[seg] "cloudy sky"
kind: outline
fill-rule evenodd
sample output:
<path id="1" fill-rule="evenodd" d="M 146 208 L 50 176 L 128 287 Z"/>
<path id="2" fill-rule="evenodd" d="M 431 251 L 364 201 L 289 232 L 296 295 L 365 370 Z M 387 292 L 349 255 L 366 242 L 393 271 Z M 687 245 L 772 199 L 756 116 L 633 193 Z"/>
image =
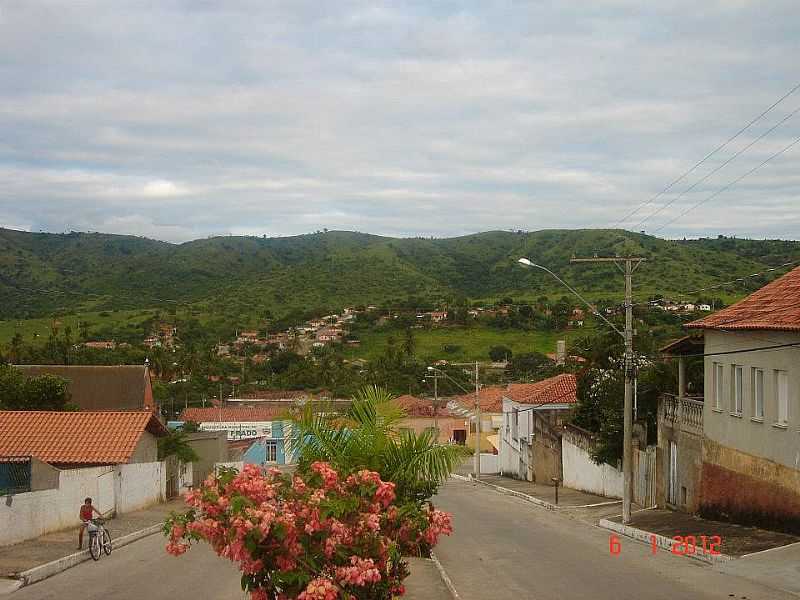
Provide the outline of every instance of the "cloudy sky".
<path id="1" fill-rule="evenodd" d="M 0 226 L 37 231 L 84 230 L 136 234 L 175 242 L 219 234 L 292 235 L 329 227 L 393 235 L 449 236 L 488 230 L 624 226 L 669 237 L 717 234 L 800 239 L 800 143 L 726 190 L 711 196 L 800 137 L 800 103 L 800 88 L 666 193 L 631 214 L 800 82 L 800 8 L 795 0 L 523 2 L 333 1 L 144 2 L 0 0 Z"/>

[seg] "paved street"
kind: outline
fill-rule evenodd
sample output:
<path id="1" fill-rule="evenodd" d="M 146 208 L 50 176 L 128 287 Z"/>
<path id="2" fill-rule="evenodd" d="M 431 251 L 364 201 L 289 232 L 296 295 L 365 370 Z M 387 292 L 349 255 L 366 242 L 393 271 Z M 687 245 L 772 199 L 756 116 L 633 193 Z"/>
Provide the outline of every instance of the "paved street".
<path id="1" fill-rule="evenodd" d="M 648 546 L 623 538 L 621 555 L 613 557 L 609 551 L 609 532 L 564 515 L 545 510 L 517 498 L 501 494 L 485 487 L 451 479 L 442 489 L 437 499 L 438 507 L 453 513 L 455 533 L 439 543 L 436 553 L 453 582 L 462 600 L 504 599 L 545 600 L 638 600 L 719 599 L 776 600 L 796 597 L 763 587 L 735 576 L 722 574 L 701 563 L 660 551 L 653 557 Z"/>
<path id="2" fill-rule="evenodd" d="M 99 562 L 89 561 L 44 581 L 22 589 L 7 598 L 15 600 L 183 600 L 202 598 L 217 600 L 242 600 L 244 596 L 240 589 L 240 576 L 232 563 L 217 557 L 204 545 L 197 545 L 182 557 L 176 558 L 169 555 L 164 551 L 165 540 L 162 535 L 154 535 L 121 548 L 107 557 L 103 556 Z"/>

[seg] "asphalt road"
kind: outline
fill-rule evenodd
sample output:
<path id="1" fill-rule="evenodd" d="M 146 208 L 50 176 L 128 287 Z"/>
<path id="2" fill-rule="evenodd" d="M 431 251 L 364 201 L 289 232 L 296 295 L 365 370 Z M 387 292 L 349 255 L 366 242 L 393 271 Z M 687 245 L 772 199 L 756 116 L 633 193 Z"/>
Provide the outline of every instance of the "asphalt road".
<path id="1" fill-rule="evenodd" d="M 622 538 L 621 554 L 613 557 L 609 551 L 609 532 L 483 487 L 452 480 L 443 487 L 437 499 L 439 507 L 454 513 L 455 534 L 442 540 L 435 551 L 463 600 L 676 600 L 687 599 L 710 600 L 797 600 L 797 596 L 785 595 L 730 574 L 722 574 L 701 563 L 660 551 L 653 557 L 648 546 Z M 98 562 L 90 561 L 7 596 L 13 600 L 163 600 L 243 600 L 235 565 L 214 555 L 205 545 L 197 545 L 179 559 L 165 554 L 163 536 L 154 535 L 119 549 Z"/>
<path id="2" fill-rule="evenodd" d="M 452 480 L 443 486 L 436 500 L 438 507 L 453 513 L 454 534 L 441 540 L 435 551 L 462 600 L 641 600 L 718 599 L 777 600 L 797 598 L 759 585 L 730 574 L 721 574 L 708 565 L 660 550 L 652 556 L 647 545 L 621 538 L 621 554 L 612 557 L 609 546 L 610 531 L 535 506 L 520 499 L 504 495 L 483 486 Z"/>
<path id="3" fill-rule="evenodd" d="M 240 586 L 240 574 L 233 563 L 218 557 L 204 545 L 198 544 L 181 557 L 170 556 L 164 550 L 165 538 L 157 534 L 118 549 L 109 556 L 103 556 L 98 562 L 88 561 L 43 581 L 21 589 L 6 598 L 13 600 L 191 600 L 205 599 L 222 600 L 241 600 L 245 597 Z"/>

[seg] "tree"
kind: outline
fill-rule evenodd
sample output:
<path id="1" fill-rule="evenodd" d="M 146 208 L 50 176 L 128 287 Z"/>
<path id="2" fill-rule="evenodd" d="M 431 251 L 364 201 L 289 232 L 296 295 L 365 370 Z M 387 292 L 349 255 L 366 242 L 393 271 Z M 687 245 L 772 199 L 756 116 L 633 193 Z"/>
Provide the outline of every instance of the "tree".
<path id="1" fill-rule="evenodd" d="M 69 403 L 70 397 L 67 381 L 54 375 L 44 375 L 33 377 L 25 377 L 21 371 L 9 365 L 0 365 L 0 409 L 7 410 L 35 410 L 58 411 L 72 411 L 78 408 Z"/>
<path id="2" fill-rule="evenodd" d="M 514 355 L 510 348 L 502 345 L 490 347 L 489 356 L 492 361 L 497 362 L 508 360 Z"/>
<path id="3" fill-rule="evenodd" d="M 540 353 L 534 352 L 516 355 L 512 357 L 506 369 L 510 377 L 515 380 L 542 380 L 555 374 L 557 370 L 553 362 L 546 356 Z"/>
<path id="4" fill-rule="evenodd" d="M 157 443 L 158 447 L 158 457 L 159 461 L 163 460 L 170 456 L 175 456 L 182 462 L 186 463 L 199 461 L 199 457 L 186 438 L 186 432 L 178 430 L 174 430 L 166 437 L 159 438 Z"/>
<path id="5" fill-rule="evenodd" d="M 433 496 L 438 486 L 450 475 L 464 455 L 462 446 L 438 444 L 433 431 L 426 431 L 420 434 L 407 430 L 400 431 L 400 426 L 406 415 L 389 392 L 376 386 L 367 386 L 354 395 L 350 408 L 342 415 L 334 415 L 324 407 L 307 404 L 301 414 L 296 417 L 292 430 L 291 449 L 298 456 L 299 470 L 303 471 L 316 461 L 327 461 L 344 475 L 364 469 L 375 470 L 384 480 L 395 482 L 398 504 L 424 501 Z"/>
<path id="6" fill-rule="evenodd" d="M 199 425 L 197 422 L 189 420 L 190 421 L 185 421 L 182 430 L 185 433 L 194 433 L 200 431 Z"/>

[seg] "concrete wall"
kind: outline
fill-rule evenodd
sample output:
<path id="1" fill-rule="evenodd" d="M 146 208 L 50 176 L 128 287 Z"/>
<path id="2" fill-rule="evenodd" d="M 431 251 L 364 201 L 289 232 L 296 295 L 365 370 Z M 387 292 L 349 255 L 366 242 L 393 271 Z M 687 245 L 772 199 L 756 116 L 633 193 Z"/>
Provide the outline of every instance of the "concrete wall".
<path id="1" fill-rule="evenodd" d="M 503 402 L 503 424 L 500 430 L 500 467 L 501 473 L 517 478 L 552 485 L 552 477 L 561 478 L 561 450 L 556 427 L 564 416 L 568 414 L 568 409 L 541 409 L 531 410 L 531 406 L 514 402 L 506 398 Z M 516 431 L 514 425 L 514 409 L 517 409 Z"/>
<path id="2" fill-rule="evenodd" d="M 138 443 L 130 460 L 130 463 L 147 463 L 156 462 L 158 459 L 158 453 L 157 438 L 146 430 L 142 435 Z"/>
<path id="3" fill-rule="evenodd" d="M 206 477 L 214 472 L 214 464 L 217 462 L 226 462 L 229 458 L 229 453 L 227 441 L 227 435 L 225 431 L 218 432 L 199 432 L 187 434 L 187 440 L 190 446 L 194 449 L 200 459 L 193 464 L 193 486 L 198 487 Z"/>
<path id="4" fill-rule="evenodd" d="M 155 462 L 151 463 L 142 463 L 118 465 L 115 469 L 115 486 L 116 510 L 121 513 L 130 512 L 164 501 L 166 493 L 166 468 L 164 462 Z"/>
<path id="5" fill-rule="evenodd" d="M 533 480 L 537 483 L 548 485 L 554 485 L 553 478 L 562 479 L 561 466 L 561 449 L 560 444 L 554 446 L 541 439 L 537 435 L 531 447 L 533 454 Z"/>
<path id="6" fill-rule="evenodd" d="M 63 470 L 57 471 L 58 485 L 54 488 L 7 496 L 0 503 L 0 546 L 16 543 L 55 531 L 78 526 L 80 522 L 78 512 L 86 497 L 91 497 L 96 508 L 103 513 L 115 510 L 120 513 L 133 511 L 163 500 L 166 486 L 164 464 L 157 462 Z"/>
<path id="7" fill-rule="evenodd" d="M 758 525 L 800 532 L 800 350 L 791 347 L 772 351 L 705 357 L 705 391 L 703 459 L 700 508 L 701 514 Z M 714 353 L 760 346 L 800 342 L 800 334 L 787 332 L 727 332 L 705 331 L 706 353 Z M 784 426 L 776 424 L 778 413 L 774 370 L 787 371 L 789 398 L 788 423 Z M 761 421 L 754 415 L 750 371 L 751 366 L 764 369 L 764 417 Z M 743 389 L 743 411 L 741 415 L 732 415 L 732 365 L 744 366 Z M 715 407 L 714 363 L 723 365 L 722 403 L 720 410 Z"/>
<path id="8" fill-rule="evenodd" d="M 95 504 L 99 506 L 108 504 L 109 499 L 113 505 L 113 498 L 103 498 L 97 482 L 103 475 L 114 472 L 112 466 L 60 471 L 58 487 L 51 489 L 8 496 L 0 504 L 0 545 L 8 545 L 40 536 L 46 533 L 72 527 L 77 527 L 79 523 L 79 510 L 86 497 L 92 497 Z"/>
<path id="9" fill-rule="evenodd" d="M 623 472 L 605 463 L 598 465 L 593 461 L 587 449 L 581 447 L 564 437 L 562 443 L 563 486 L 612 498 L 621 498 L 623 490 Z"/>
<path id="10" fill-rule="evenodd" d="M 482 474 L 496 474 L 500 472 L 499 459 L 499 455 L 485 453 L 481 453 L 480 458 L 480 469 Z"/>
<path id="11" fill-rule="evenodd" d="M 58 469 L 35 458 L 31 458 L 31 491 L 38 491 L 57 488 L 59 484 L 59 469 Z"/>

